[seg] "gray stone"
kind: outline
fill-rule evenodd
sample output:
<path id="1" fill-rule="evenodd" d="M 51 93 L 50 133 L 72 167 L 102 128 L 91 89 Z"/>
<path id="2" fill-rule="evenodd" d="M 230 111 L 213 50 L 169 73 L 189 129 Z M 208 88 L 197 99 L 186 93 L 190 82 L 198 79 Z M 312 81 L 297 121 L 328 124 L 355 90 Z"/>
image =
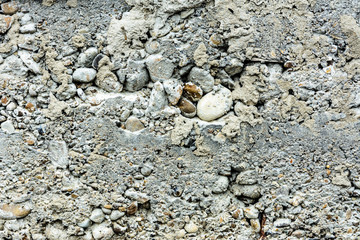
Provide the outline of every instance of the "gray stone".
<path id="1" fill-rule="evenodd" d="M 229 185 L 229 181 L 228 177 L 222 176 L 220 176 L 216 182 L 214 184 L 213 191 L 212 189 L 213 193 L 222 193 L 227 191 Z"/>
<path id="2" fill-rule="evenodd" d="M 260 197 L 261 195 L 261 189 L 259 185 L 238 185 L 236 184 L 231 187 L 231 190 L 235 196 L 240 197 L 247 197 L 252 199 L 256 199 Z"/>
<path id="3" fill-rule="evenodd" d="M 236 179 L 236 183 L 241 184 L 249 185 L 258 183 L 257 182 L 257 176 L 258 176 L 256 171 L 254 170 L 250 170 L 239 173 L 239 174 Z"/>
<path id="4" fill-rule="evenodd" d="M 85 67 L 87 68 L 92 66 L 92 63 L 95 57 L 97 56 L 98 52 L 97 48 L 93 47 L 92 47 L 90 48 L 89 48 L 79 55 L 78 60 L 78 64 L 83 67 Z"/>
<path id="5" fill-rule="evenodd" d="M 289 219 L 279 218 L 281 219 L 277 219 L 274 223 L 274 226 L 280 228 L 289 226 L 291 224 L 291 220 Z"/>
<path id="6" fill-rule="evenodd" d="M 90 221 L 91 220 L 96 223 L 102 223 L 104 220 L 105 216 L 103 212 L 100 208 L 95 208 L 92 212 L 90 217 Z"/>
<path id="7" fill-rule="evenodd" d="M 221 88 L 219 89 L 215 91 L 215 90 L 207 94 L 202 98 L 200 100 L 198 103 L 197 108 L 197 115 L 198 115 L 200 119 L 207 121 L 211 121 L 216 119 L 219 118 L 227 113 L 231 108 L 233 102 L 232 101 L 231 91 L 223 87 L 219 87 Z"/>
<path id="8" fill-rule="evenodd" d="M 57 167 L 62 168 L 66 168 L 68 165 L 69 164 L 68 153 L 67 145 L 66 145 L 65 141 L 61 141 L 51 140 L 48 147 L 50 159 L 51 159 L 52 163 L 53 164 Z"/>
<path id="9" fill-rule="evenodd" d="M 161 82 L 165 80 L 170 79 L 173 73 L 175 66 L 170 60 L 165 58 L 162 55 L 158 54 L 157 55 L 153 55 L 149 56 L 146 60 L 146 65 L 148 70 L 150 74 L 150 78 L 155 82 L 159 81 Z"/>
<path id="10" fill-rule="evenodd" d="M 106 223 L 101 223 L 103 224 L 96 224 L 92 226 L 92 234 L 95 240 L 109 240 L 113 238 L 114 232 L 112 228 Z"/>
<path id="11" fill-rule="evenodd" d="M 9 134 L 15 133 L 15 129 L 11 121 L 9 120 L 6 121 L 1 124 L 1 129 L 5 132 Z"/>
<path id="12" fill-rule="evenodd" d="M 130 131 L 133 132 L 139 131 L 145 128 L 143 123 L 137 118 L 133 116 L 132 116 L 128 118 L 125 123 L 125 128 Z"/>
<path id="13" fill-rule="evenodd" d="M 150 164 L 145 164 L 141 169 L 140 171 L 142 175 L 147 176 L 148 176 L 152 173 L 153 169 L 153 166 L 149 165 Z"/>
<path id="14" fill-rule="evenodd" d="M 126 69 L 121 69 L 117 71 L 117 75 L 120 80 L 120 81 L 125 83 L 124 88 L 128 91 L 134 92 L 139 90 L 146 86 L 150 78 L 147 70 L 144 61 L 135 61 L 129 60 L 128 63 L 128 68 Z"/>
<path id="15" fill-rule="evenodd" d="M 18 54 L 21 59 L 24 63 L 33 73 L 37 74 L 41 74 L 41 70 L 39 64 L 34 61 L 30 53 L 26 51 L 18 51 Z"/>
<path id="16" fill-rule="evenodd" d="M 12 56 L 7 57 L 2 65 L 0 65 L 0 74 L 3 73 L 9 73 L 15 76 L 23 77 L 27 75 L 28 69 L 28 68 L 23 65 L 23 61 L 18 57 L 14 55 L 10 55 Z"/>
<path id="17" fill-rule="evenodd" d="M 166 107 L 168 103 L 166 94 L 163 86 L 160 82 L 156 82 L 153 87 L 150 97 L 148 106 L 146 110 L 146 114 L 148 114 L 152 115 L 155 113 L 160 111 Z"/>
<path id="18" fill-rule="evenodd" d="M 335 185 L 347 187 L 351 187 L 351 183 L 346 175 L 342 174 L 337 174 L 334 178 L 333 176 L 332 183 Z"/>
<path id="19" fill-rule="evenodd" d="M 29 23 L 20 27 L 20 32 L 24 34 L 31 34 L 36 32 L 36 24 L 34 23 Z"/>
<path id="20" fill-rule="evenodd" d="M 213 90 L 214 84 L 214 79 L 210 74 L 209 72 L 203 69 L 197 67 L 193 67 L 190 72 L 188 76 L 188 81 L 193 83 L 196 85 L 200 86 L 204 93 L 207 93 Z"/>
<path id="21" fill-rule="evenodd" d="M 184 230 L 185 228 L 186 232 L 191 233 L 196 233 L 198 230 L 199 229 L 197 225 L 191 221 L 189 223 L 185 225 Z"/>
<path id="22" fill-rule="evenodd" d="M 181 97 L 183 92 L 183 88 L 181 82 L 178 80 L 174 79 L 164 80 L 163 84 L 165 91 L 166 92 L 168 96 L 168 100 L 170 104 L 175 105 L 177 104 Z"/>
<path id="23" fill-rule="evenodd" d="M 91 68 L 79 68 L 75 70 L 73 74 L 73 79 L 75 82 L 86 83 L 92 82 L 95 79 L 97 71 Z"/>
<path id="24" fill-rule="evenodd" d="M 92 222 L 91 221 L 88 217 L 87 219 L 86 219 L 83 221 L 77 224 L 79 227 L 86 228 L 90 227 Z"/>
<path id="25" fill-rule="evenodd" d="M 115 221 L 119 219 L 125 215 L 125 212 L 124 212 L 117 210 L 113 210 L 110 215 L 110 220 Z"/>

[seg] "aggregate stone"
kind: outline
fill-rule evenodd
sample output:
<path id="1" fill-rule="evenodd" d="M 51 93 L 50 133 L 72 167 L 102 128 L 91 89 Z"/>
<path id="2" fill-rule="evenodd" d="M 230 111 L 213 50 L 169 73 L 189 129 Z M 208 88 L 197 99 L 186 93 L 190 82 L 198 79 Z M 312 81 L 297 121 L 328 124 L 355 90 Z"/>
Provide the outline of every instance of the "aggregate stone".
<path id="1" fill-rule="evenodd" d="M 21 26 L 19 30 L 20 30 L 21 33 L 26 34 L 31 34 L 36 32 L 36 24 L 34 23 L 28 23 L 28 24 Z"/>
<path id="2" fill-rule="evenodd" d="M 175 66 L 170 60 L 159 54 L 155 55 L 153 55 L 149 56 L 146 60 L 146 65 L 150 75 L 150 77 L 153 82 L 157 82 L 158 81 L 162 82 L 165 80 L 170 79 L 173 73 Z"/>
<path id="3" fill-rule="evenodd" d="M 203 91 L 205 93 L 207 93 L 213 90 L 214 84 L 214 79 L 210 74 L 209 72 L 203 69 L 197 67 L 193 67 L 190 72 L 188 76 L 188 81 L 194 83 L 194 84 L 199 86 Z"/>
<path id="4" fill-rule="evenodd" d="M 102 223 L 104 220 L 105 216 L 103 212 L 100 208 L 95 208 L 92 212 L 90 217 L 90 221 L 91 220 L 96 223 Z"/>
<path id="5" fill-rule="evenodd" d="M 7 32 L 7 30 L 9 30 L 14 20 L 13 19 L 11 16 L 7 16 L 2 14 L 0 14 L 0 34 L 3 34 Z"/>
<path id="6" fill-rule="evenodd" d="M 127 119 L 125 124 L 125 128 L 130 131 L 133 132 L 139 131 L 145 128 L 143 124 L 137 117 L 132 116 Z"/>
<path id="7" fill-rule="evenodd" d="M 84 52 L 79 55 L 78 59 L 78 63 L 81 67 L 85 67 L 88 68 L 92 66 L 92 63 L 94 59 L 97 55 L 98 53 L 98 49 L 94 47 L 93 47 L 86 49 Z"/>
<path id="8" fill-rule="evenodd" d="M 274 223 L 274 226 L 277 227 L 281 228 L 282 227 L 286 227 L 290 225 L 291 224 L 291 220 L 290 219 L 286 219 L 280 218 L 281 219 L 277 219 Z"/>
<path id="9" fill-rule="evenodd" d="M 197 115 L 203 120 L 207 121 L 211 121 L 221 117 L 229 111 L 232 105 L 232 99 L 230 90 L 227 89 L 223 87 L 220 87 L 220 89 L 216 91 L 213 91 L 207 94 L 203 97 L 200 100 L 197 105 Z"/>
<path id="10" fill-rule="evenodd" d="M 191 221 L 192 222 L 187 223 L 184 228 L 186 231 L 186 232 L 191 233 L 196 233 L 198 230 L 199 229 L 197 225 Z"/>
<path id="11" fill-rule="evenodd" d="M 15 133 L 15 129 L 11 121 L 12 120 L 8 120 L 2 123 L 1 124 L 1 129 L 5 132 L 9 133 L 10 134 Z"/>
<path id="12" fill-rule="evenodd" d="M 112 228 L 106 223 L 101 223 L 103 224 L 94 224 L 92 227 L 92 234 L 95 240 L 107 240 L 111 239 L 114 234 L 114 232 Z"/>
<path id="13" fill-rule="evenodd" d="M 68 151 L 66 143 L 63 141 L 61 141 L 53 140 L 49 142 L 49 148 L 48 146 L 49 154 L 50 158 L 53 164 L 57 167 L 61 168 L 65 168 L 68 166 L 69 162 L 68 155 Z"/>
<path id="14" fill-rule="evenodd" d="M 110 220 L 115 221 L 119 219 L 125 215 L 125 212 L 122 212 L 118 210 L 113 210 L 110 215 Z"/>
<path id="15" fill-rule="evenodd" d="M 216 182 L 214 184 L 213 191 L 212 189 L 213 193 L 221 193 L 227 191 L 229 185 L 229 181 L 228 177 L 222 176 L 220 176 Z"/>
<path id="16" fill-rule="evenodd" d="M 95 79 L 97 71 L 91 68 L 79 68 L 75 70 L 73 74 L 73 79 L 75 82 L 86 83 L 92 82 Z"/>

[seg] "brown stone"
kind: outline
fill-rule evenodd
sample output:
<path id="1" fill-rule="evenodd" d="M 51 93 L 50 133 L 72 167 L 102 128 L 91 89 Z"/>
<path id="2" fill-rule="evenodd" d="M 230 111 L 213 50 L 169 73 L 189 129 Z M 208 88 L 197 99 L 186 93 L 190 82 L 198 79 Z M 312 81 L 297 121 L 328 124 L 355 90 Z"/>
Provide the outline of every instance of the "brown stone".
<path id="1" fill-rule="evenodd" d="M 141 130 L 145 128 L 143 124 L 138 118 L 132 116 L 128 118 L 125 124 L 125 128 L 130 131 L 133 132 Z"/>
<path id="2" fill-rule="evenodd" d="M 27 103 L 25 107 L 29 112 L 33 112 L 35 109 L 34 105 L 33 104 L 29 102 L 30 103 Z"/>
<path id="3" fill-rule="evenodd" d="M 1 15 L 0 13 L 0 34 L 3 34 L 7 32 L 10 28 L 13 22 L 13 18 L 11 16 Z"/>
<path id="4" fill-rule="evenodd" d="M 16 3 L 13 1 L 10 2 L 1 4 L 1 8 L 3 12 L 3 13 L 11 15 L 17 12 L 18 11 L 18 7 Z"/>
<path id="5" fill-rule="evenodd" d="M 188 99 L 194 102 L 199 101 L 203 95 L 203 92 L 201 88 L 190 82 L 186 82 L 183 89 L 184 93 L 184 96 Z"/>
<path id="6" fill-rule="evenodd" d="M 7 204 L 3 204 L 0 208 L 0 219 L 8 220 L 15 219 L 23 218 L 27 216 L 31 211 L 30 209 L 24 206 L 19 205 Z"/>
<path id="7" fill-rule="evenodd" d="M 128 206 L 126 211 L 127 213 L 127 215 L 133 215 L 137 212 L 138 208 L 138 204 L 135 200 L 135 202 L 133 202 Z"/>
<path id="8" fill-rule="evenodd" d="M 181 98 L 177 106 L 178 106 L 184 116 L 189 117 L 194 117 L 196 114 L 196 108 L 194 104 L 190 101 L 187 99 L 183 97 L 184 98 Z"/>

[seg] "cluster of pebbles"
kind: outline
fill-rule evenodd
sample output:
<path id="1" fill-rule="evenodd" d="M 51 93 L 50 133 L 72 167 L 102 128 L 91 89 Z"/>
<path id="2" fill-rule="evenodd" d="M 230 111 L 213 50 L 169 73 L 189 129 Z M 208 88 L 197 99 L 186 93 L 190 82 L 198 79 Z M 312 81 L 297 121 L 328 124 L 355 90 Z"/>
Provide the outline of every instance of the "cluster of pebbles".
<path id="1" fill-rule="evenodd" d="M 59 239 L 237 239 L 358 239 L 360 219 L 358 202 L 360 195 L 359 135 L 360 99 L 360 55 L 358 43 L 360 27 L 355 18 L 360 12 L 355 7 L 335 2 L 330 7 L 326 1 L 251 1 L 215 0 L 155 1 L 151 0 L 99 1 L 56 0 L 20 1 L 0 0 L 0 210 L 0 239 L 54 240 Z"/>

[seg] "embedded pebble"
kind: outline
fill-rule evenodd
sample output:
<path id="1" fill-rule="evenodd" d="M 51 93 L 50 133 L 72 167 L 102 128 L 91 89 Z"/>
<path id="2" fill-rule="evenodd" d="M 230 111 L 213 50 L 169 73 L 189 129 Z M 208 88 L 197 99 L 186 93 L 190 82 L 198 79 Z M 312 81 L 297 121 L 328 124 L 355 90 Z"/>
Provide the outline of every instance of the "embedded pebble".
<path id="1" fill-rule="evenodd" d="M 186 232 L 191 233 L 196 233 L 198 230 L 199 229 L 197 225 L 191 221 L 192 222 L 187 223 L 184 228 L 186 231 Z"/>
<path id="2" fill-rule="evenodd" d="M 286 227 L 290 225 L 291 224 L 291 220 L 290 219 L 286 219 L 280 218 L 281 219 L 277 219 L 274 223 L 274 226 L 279 228 L 284 227 Z"/>
<path id="3" fill-rule="evenodd" d="M 92 234 L 95 240 L 109 240 L 113 237 L 114 233 L 113 229 L 106 223 L 101 223 L 103 224 L 94 224 L 92 227 Z"/>
<path id="4" fill-rule="evenodd" d="M 226 191 L 227 191 L 229 185 L 229 181 L 228 177 L 222 176 L 220 176 L 216 182 L 214 184 L 213 191 L 212 189 L 213 193 L 222 193 Z"/>
<path id="5" fill-rule="evenodd" d="M 196 107 L 192 102 L 187 99 L 183 97 L 184 98 L 181 98 L 177 105 L 181 111 L 184 116 L 187 117 L 191 118 L 195 116 L 196 114 Z"/>
<path id="6" fill-rule="evenodd" d="M 173 73 L 175 66 L 171 61 L 165 58 L 162 55 L 158 54 L 156 55 L 150 55 L 146 60 L 146 65 L 148 70 L 150 74 L 150 78 L 155 82 L 159 81 L 162 82 L 165 80 L 170 79 Z"/>
<path id="7" fill-rule="evenodd" d="M 78 59 L 78 63 L 80 66 L 88 68 L 92 66 L 92 63 L 95 57 L 97 56 L 98 52 L 97 48 L 93 47 L 86 49 L 84 52 L 79 55 Z"/>
<path id="8" fill-rule="evenodd" d="M 259 214 L 259 212 L 254 206 L 250 206 L 248 207 L 243 209 L 244 214 L 246 218 L 251 219 L 257 219 Z"/>
<path id="9" fill-rule="evenodd" d="M 10 28 L 13 22 L 13 18 L 10 16 L 8 16 L 0 14 L 0 34 L 3 34 L 7 32 Z"/>
<path id="10" fill-rule="evenodd" d="M 0 206 L 0 219 L 7 220 L 23 218 L 27 216 L 31 211 L 31 209 L 26 206 L 13 204 L 4 204 Z"/>
<path id="11" fill-rule="evenodd" d="M 183 92 L 183 88 L 179 80 L 171 79 L 169 80 L 165 80 L 163 83 L 164 89 L 168 96 L 169 103 L 172 105 L 176 105 L 179 101 L 181 97 Z"/>
<path id="12" fill-rule="evenodd" d="M 105 216 L 103 212 L 100 208 L 95 208 L 92 212 L 90 217 L 90 221 L 91 220 L 96 223 L 100 223 L 104 221 Z"/>
<path id="13" fill-rule="evenodd" d="M 232 105 L 232 98 L 230 90 L 227 89 L 223 87 L 222 86 L 219 90 L 210 92 L 200 99 L 197 106 L 197 115 L 198 115 L 200 119 L 207 121 L 211 121 L 223 116 L 224 115 L 229 111 Z"/>
<path id="14" fill-rule="evenodd" d="M 118 210 L 113 210 L 110 215 L 110 220 L 115 221 L 119 219 L 125 215 L 125 212 L 122 212 Z"/>
<path id="15" fill-rule="evenodd" d="M 11 121 L 9 120 L 6 121 L 1 124 L 1 129 L 5 132 L 9 134 L 15 133 L 15 129 Z"/>
<path id="16" fill-rule="evenodd" d="M 77 82 L 83 83 L 87 83 L 91 82 L 95 79 L 97 71 L 91 68 L 79 68 L 75 70 L 73 74 L 73 80 Z"/>
<path id="17" fill-rule="evenodd" d="M 207 93 L 213 90 L 214 84 L 214 79 L 210 74 L 209 72 L 203 69 L 197 67 L 193 67 L 190 72 L 188 76 L 188 81 L 194 83 L 194 84 L 199 86 L 203 91 L 205 93 Z"/>
<path id="18" fill-rule="evenodd" d="M 36 32 L 36 24 L 34 23 L 29 23 L 20 27 L 20 32 L 24 34 L 31 34 Z"/>
<path id="19" fill-rule="evenodd" d="M 183 89 L 184 93 L 184 97 L 185 97 L 190 100 L 194 102 L 196 102 L 200 100 L 203 95 L 203 92 L 201 88 L 190 82 L 188 82 L 184 84 L 184 88 Z"/>
<path id="20" fill-rule="evenodd" d="M 10 15 L 15 14 L 18 10 L 18 6 L 15 1 L 10 1 L 12 2 L 9 2 L 1 4 L 1 10 L 2 10 L 4 14 L 8 14 Z"/>

